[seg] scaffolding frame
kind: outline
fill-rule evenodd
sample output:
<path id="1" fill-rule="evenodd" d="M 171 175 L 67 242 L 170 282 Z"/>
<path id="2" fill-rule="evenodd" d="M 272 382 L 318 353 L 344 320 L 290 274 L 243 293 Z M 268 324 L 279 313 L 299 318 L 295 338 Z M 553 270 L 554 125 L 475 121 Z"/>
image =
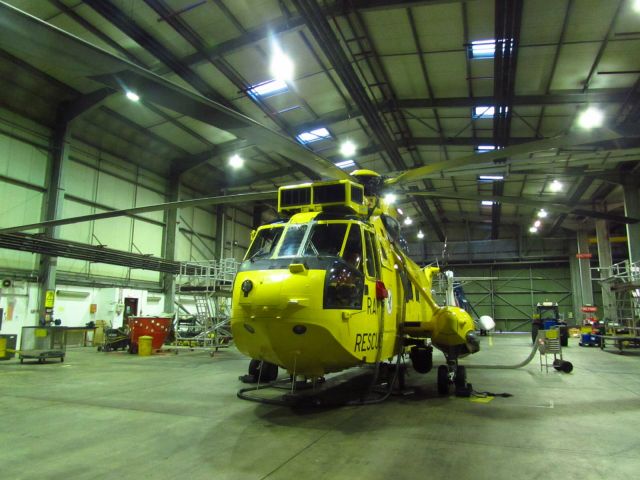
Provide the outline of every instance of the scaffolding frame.
<path id="1" fill-rule="evenodd" d="M 233 339 L 230 326 L 231 298 L 233 282 L 240 263 L 232 257 L 227 259 L 193 262 L 184 262 L 180 264 L 180 270 L 176 280 L 177 303 L 181 311 L 188 313 L 188 316 L 177 314 L 175 320 L 174 329 L 175 335 L 174 346 L 207 350 L 212 354 L 222 348 L 226 348 L 232 345 Z M 188 301 L 195 306 L 195 314 L 183 305 Z"/>
<path id="2" fill-rule="evenodd" d="M 615 295 L 617 315 L 617 322 L 620 327 L 629 329 L 638 332 L 640 324 L 640 260 L 632 263 L 628 259 L 612 265 L 605 270 L 601 269 L 602 278 L 598 280 L 608 283 L 612 291 Z"/>

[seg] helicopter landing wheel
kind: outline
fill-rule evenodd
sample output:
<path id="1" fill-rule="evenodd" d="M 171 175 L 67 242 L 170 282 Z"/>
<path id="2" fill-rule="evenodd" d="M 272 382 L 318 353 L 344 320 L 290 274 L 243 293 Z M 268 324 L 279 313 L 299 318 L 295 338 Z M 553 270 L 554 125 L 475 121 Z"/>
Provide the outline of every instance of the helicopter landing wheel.
<path id="1" fill-rule="evenodd" d="M 450 381 L 449 374 L 449 368 L 445 365 L 439 365 L 437 373 L 437 383 L 438 393 L 441 395 L 447 395 L 449 392 Z"/>
<path id="2" fill-rule="evenodd" d="M 471 384 L 467 383 L 466 378 L 466 368 L 463 366 L 458 366 L 456 370 L 455 379 L 454 381 L 455 387 L 456 396 L 466 397 L 470 396 L 471 390 Z"/>
<path id="3" fill-rule="evenodd" d="M 432 368 L 432 354 L 433 348 L 429 346 L 413 346 L 410 351 L 410 357 L 413 367 L 416 372 L 424 374 L 429 372 Z"/>

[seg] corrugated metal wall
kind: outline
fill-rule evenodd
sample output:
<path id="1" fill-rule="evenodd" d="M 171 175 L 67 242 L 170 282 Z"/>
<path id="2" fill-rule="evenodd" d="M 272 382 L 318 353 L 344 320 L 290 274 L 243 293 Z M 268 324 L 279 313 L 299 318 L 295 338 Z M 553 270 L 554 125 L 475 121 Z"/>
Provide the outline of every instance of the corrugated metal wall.
<path id="1" fill-rule="evenodd" d="M 74 140 L 71 145 L 69 159 L 64 167 L 63 185 L 65 196 L 62 206 L 62 216 L 66 217 L 95 213 L 109 209 L 119 209 L 165 202 L 168 189 L 168 181 L 154 173 Z M 46 187 L 46 174 L 49 158 L 49 133 L 45 128 L 0 108 L 0 226 L 12 226 L 40 221 L 42 214 L 42 204 Z M 148 254 L 160 257 L 162 253 L 164 222 L 164 212 L 150 212 L 133 217 L 122 217 L 60 227 L 60 238 L 136 253 Z M 216 243 L 217 236 L 215 208 L 198 207 L 179 210 L 179 233 L 176 250 L 176 259 L 187 261 L 217 259 L 220 249 Z M 129 269 L 125 267 L 60 258 L 57 271 L 87 277 L 96 276 L 135 281 L 159 282 L 160 276 L 158 272 Z M 240 259 L 248 246 L 252 219 L 251 212 L 229 207 L 225 211 L 225 255 Z M 0 249 L 0 271 L 31 272 L 37 270 L 37 256 L 29 253 Z M 198 198 L 201 194 L 183 189 L 182 198 Z"/>

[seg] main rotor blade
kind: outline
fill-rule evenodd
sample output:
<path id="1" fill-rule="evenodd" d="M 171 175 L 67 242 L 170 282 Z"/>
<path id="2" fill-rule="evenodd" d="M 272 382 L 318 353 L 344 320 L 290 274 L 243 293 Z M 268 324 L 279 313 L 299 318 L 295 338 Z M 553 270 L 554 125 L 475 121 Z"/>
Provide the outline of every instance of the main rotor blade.
<path id="1" fill-rule="evenodd" d="M 280 153 L 295 163 L 302 165 L 324 178 L 333 179 L 349 179 L 348 174 L 315 152 L 242 114 L 201 95 L 190 91 L 168 80 L 5 3 L 0 0 L 0 44 L 5 51 L 18 58 L 24 59 L 37 68 L 62 79 L 81 79 L 86 89 L 90 84 L 90 80 L 107 85 L 117 91 L 134 90 L 142 99 L 214 126 L 260 146 L 267 151 Z"/>
<path id="2" fill-rule="evenodd" d="M 40 228 L 72 224 L 136 214 L 206 205 L 218 205 L 231 203 L 257 201 L 275 198 L 277 195 L 277 191 L 260 192 L 201 198 L 171 202 L 111 211 L 47 221 L 0 229 L 0 234 L 11 233 Z"/>
<path id="3" fill-rule="evenodd" d="M 615 139 L 622 137 L 617 132 L 604 128 L 587 131 L 576 131 L 568 134 L 550 138 L 516 145 L 493 151 L 434 163 L 409 170 L 394 178 L 388 179 L 385 183 L 389 185 L 418 181 L 433 173 L 452 168 L 492 162 L 509 158 L 513 156 L 522 155 L 554 148 L 560 148 Z"/>
<path id="4" fill-rule="evenodd" d="M 565 203 L 551 202 L 523 197 L 500 196 L 490 195 L 476 196 L 478 195 L 467 195 L 456 193 L 439 192 L 417 191 L 406 191 L 407 195 L 435 198 L 440 198 L 471 201 L 478 202 L 483 200 L 527 206 L 533 206 L 537 208 L 543 208 L 552 212 L 565 213 L 571 213 L 578 215 L 608 220 L 626 224 L 640 223 L 640 219 L 601 212 L 577 208 Z"/>

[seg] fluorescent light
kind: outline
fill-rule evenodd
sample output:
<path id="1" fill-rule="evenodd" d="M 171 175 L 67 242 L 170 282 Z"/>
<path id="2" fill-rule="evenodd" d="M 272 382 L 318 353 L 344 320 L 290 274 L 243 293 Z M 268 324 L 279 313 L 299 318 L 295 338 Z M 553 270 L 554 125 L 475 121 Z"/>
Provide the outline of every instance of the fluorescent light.
<path id="1" fill-rule="evenodd" d="M 353 156 L 356 152 L 356 146 L 352 141 L 348 140 L 344 142 L 343 142 L 340 148 L 340 150 L 341 154 L 345 157 L 349 157 Z"/>
<path id="2" fill-rule="evenodd" d="M 397 208 L 397 211 L 400 215 L 404 215 L 404 213 L 402 209 L 401 208 Z"/>
<path id="3" fill-rule="evenodd" d="M 546 218 L 548 216 L 548 212 L 545 211 L 547 210 L 541 209 L 537 214 L 538 217 L 541 218 Z"/>
<path id="4" fill-rule="evenodd" d="M 235 154 L 229 158 L 229 164 L 232 168 L 237 169 L 242 167 L 244 163 L 244 159 L 237 154 Z"/>
<path id="5" fill-rule="evenodd" d="M 604 116 L 603 112 L 599 109 L 594 107 L 589 107 L 580 114 L 578 118 L 578 124 L 581 128 L 585 129 L 589 129 L 596 128 L 602 126 L 604 120 Z"/>
<path id="6" fill-rule="evenodd" d="M 417 238 L 419 239 L 423 239 L 424 238 L 424 234 L 420 229 L 417 234 Z"/>
<path id="7" fill-rule="evenodd" d="M 563 184 L 557 180 L 553 180 L 549 187 L 552 192 L 559 192 L 562 190 L 563 186 Z"/>
<path id="8" fill-rule="evenodd" d="M 529 232 L 533 233 L 537 233 L 538 229 L 534 226 L 532 226 L 531 228 L 530 226 Z"/>
<path id="9" fill-rule="evenodd" d="M 135 92 L 130 91 L 126 91 L 126 97 L 130 100 L 134 102 L 138 102 L 140 98 Z"/>
<path id="10" fill-rule="evenodd" d="M 477 106 L 473 108 L 473 117 L 476 118 L 493 118 L 495 114 L 495 107 L 493 106 Z"/>
<path id="11" fill-rule="evenodd" d="M 490 39 L 488 40 L 479 40 L 471 42 L 470 53 L 470 58 L 491 58 L 495 56 L 496 43 L 495 39 Z"/>
<path id="12" fill-rule="evenodd" d="M 489 181 L 495 181 L 504 180 L 504 176 L 502 175 L 479 175 L 478 179 L 480 180 Z"/>
<path id="13" fill-rule="evenodd" d="M 285 82 L 289 82 L 293 80 L 294 70 L 294 66 L 292 61 L 281 49 L 277 44 L 273 44 L 272 51 L 273 51 L 270 66 L 270 71 L 274 78 Z"/>
<path id="14" fill-rule="evenodd" d="M 385 203 L 386 203 L 389 205 L 393 204 L 396 200 L 397 198 L 395 194 L 391 193 L 387 194 L 386 194 L 384 198 Z"/>
<path id="15" fill-rule="evenodd" d="M 356 165 L 354 161 L 352 160 L 344 160 L 346 161 L 337 162 L 335 165 L 339 168 L 344 169 L 352 167 Z"/>
<path id="16" fill-rule="evenodd" d="M 514 48 L 514 39 L 503 39 L 501 40 L 491 39 L 483 40 L 472 41 L 469 50 L 469 58 L 479 59 L 494 58 L 497 46 L 498 45 L 502 45 L 503 52 L 508 49 L 511 50 Z"/>
<path id="17" fill-rule="evenodd" d="M 476 147 L 476 151 L 481 152 L 485 152 L 492 151 L 496 149 L 495 145 L 479 145 Z"/>
<path id="18" fill-rule="evenodd" d="M 413 222 L 411 218 L 410 217 L 406 217 L 404 220 L 404 224 L 407 225 L 411 225 Z"/>
<path id="19" fill-rule="evenodd" d="M 322 127 L 309 131 L 300 133 L 297 138 L 301 143 L 306 144 L 325 139 L 331 138 L 330 132 L 326 128 Z"/>
<path id="20" fill-rule="evenodd" d="M 494 201 L 488 200 L 482 200 L 481 202 L 482 206 L 492 206 L 496 203 Z"/>
<path id="21" fill-rule="evenodd" d="M 534 227 L 539 228 L 541 226 L 541 222 L 540 220 L 536 220 L 534 223 Z"/>
<path id="22" fill-rule="evenodd" d="M 288 91 L 288 86 L 284 80 L 280 79 L 275 79 L 251 86 L 248 92 L 250 95 L 264 97 L 275 95 L 284 92 Z"/>

